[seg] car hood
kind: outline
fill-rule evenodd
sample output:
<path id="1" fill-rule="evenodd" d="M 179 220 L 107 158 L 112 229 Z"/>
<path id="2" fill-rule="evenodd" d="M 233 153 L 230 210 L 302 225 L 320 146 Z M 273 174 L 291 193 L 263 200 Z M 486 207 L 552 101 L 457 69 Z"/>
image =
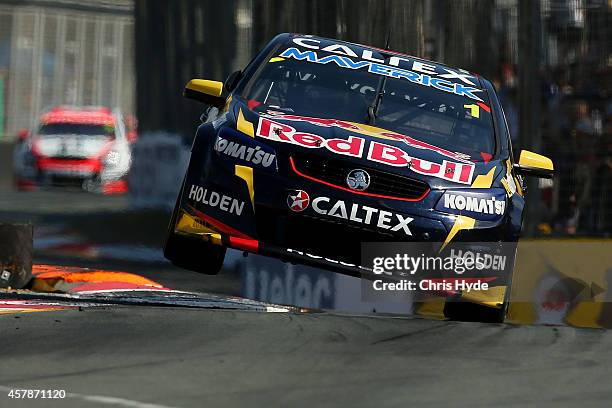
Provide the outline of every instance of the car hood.
<path id="1" fill-rule="evenodd" d="M 271 145 L 279 152 L 288 155 L 297 154 L 322 155 L 329 159 L 349 161 L 357 166 L 374 168 L 391 173 L 398 174 L 427 182 L 431 188 L 470 188 L 479 175 L 488 175 L 487 179 L 491 180 L 486 187 L 493 186 L 506 173 L 504 161 L 491 159 L 475 158 L 426 143 L 412 137 L 369 125 L 332 119 L 311 118 L 283 112 L 255 112 L 242 102 L 234 101 L 229 112 L 235 125 L 240 130 L 239 122 L 252 124 L 255 138 Z"/>

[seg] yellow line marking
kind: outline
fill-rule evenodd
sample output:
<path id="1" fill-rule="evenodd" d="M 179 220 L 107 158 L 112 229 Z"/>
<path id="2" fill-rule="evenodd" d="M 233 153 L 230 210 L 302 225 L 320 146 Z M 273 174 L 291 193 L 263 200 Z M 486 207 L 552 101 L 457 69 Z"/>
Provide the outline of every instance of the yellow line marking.
<path id="1" fill-rule="evenodd" d="M 475 219 L 467 216 L 459 215 L 456 220 L 441 248 L 440 247 L 440 252 L 446 247 L 459 231 L 464 230 L 470 230 L 474 228 L 476 221 Z M 471 186 L 471 188 L 490 188 L 492 184 L 494 175 L 495 173 L 496 167 L 494 167 L 485 175 L 478 175 Z"/>
<path id="2" fill-rule="evenodd" d="M 216 245 L 221 245 L 221 235 L 215 230 L 204 224 L 204 221 L 194 217 L 187 213 L 182 211 L 175 229 L 176 232 L 185 235 L 197 235 L 206 241 Z"/>
<path id="3" fill-rule="evenodd" d="M 222 112 L 227 112 L 232 101 L 232 95 L 230 95 L 226 100 L 226 102 L 222 110 Z"/>
<path id="4" fill-rule="evenodd" d="M 237 121 L 237 130 L 253 138 L 254 138 L 254 129 L 253 124 L 245 119 L 241 109 L 239 113 Z"/>
<path id="5" fill-rule="evenodd" d="M 494 172 L 495 174 L 496 167 L 494 167 L 485 175 L 480 175 L 476 177 L 476 178 L 471 186 L 471 188 L 490 188 L 492 184 L 493 180 Z"/>
<path id="6" fill-rule="evenodd" d="M 456 220 L 440 250 L 441 252 L 460 230 L 471 230 L 475 225 L 475 219 L 466 216 L 458 215 Z"/>
<path id="7" fill-rule="evenodd" d="M 475 290 L 467 292 L 463 292 L 461 296 L 462 299 L 475 303 L 494 308 L 498 308 L 502 306 L 507 286 L 496 286 L 490 288 L 486 290 Z"/>
<path id="8" fill-rule="evenodd" d="M 235 165 L 235 175 L 242 179 L 246 182 L 249 193 L 250 198 L 254 211 L 254 195 L 253 172 L 253 168 L 247 166 Z"/>

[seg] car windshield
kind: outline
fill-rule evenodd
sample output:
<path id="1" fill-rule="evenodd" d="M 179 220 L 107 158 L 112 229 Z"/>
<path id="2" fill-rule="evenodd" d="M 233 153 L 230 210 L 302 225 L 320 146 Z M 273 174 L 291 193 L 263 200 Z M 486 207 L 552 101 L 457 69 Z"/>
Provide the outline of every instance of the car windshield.
<path id="1" fill-rule="evenodd" d="M 41 126 L 38 133 L 41 135 L 62 135 L 64 134 L 90 136 L 114 136 L 114 128 L 110 125 L 88 124 L 55 123 L 47 124 Z"/>
<path id="2" fill-rule="evenodd" d="M 338 119 L 360 123 L 368 123 L 368 107 L 373 104 L 382 76 L 358 69 L 346 69 L 333 64 L 323 64 L 274 57 L 249 82 L 243 93 L 245 99 L 252 101 L 251 106 L 257 106 L 256 110 L 260 112 L 277 110 L 303 116 Z M 379 105 L 378 113 L 373 124 L 378 127 L 413 137 L 432 144 L 479 158 L 479 153 L 493 153 L 495 146 L 493 127 L 490 109 L 487 105 L 466 97 L 428 87 L 402 79 L 387 77 L 384 94 Z"/>

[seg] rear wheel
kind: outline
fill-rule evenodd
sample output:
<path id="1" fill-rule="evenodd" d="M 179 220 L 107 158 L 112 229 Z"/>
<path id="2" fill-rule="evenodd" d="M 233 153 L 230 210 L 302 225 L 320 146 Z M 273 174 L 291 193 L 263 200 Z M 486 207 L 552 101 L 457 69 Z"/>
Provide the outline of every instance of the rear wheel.
<path id="1" fill-rule="evenodd" d="M 445 303 L 444 310 L 444 316 L 451 320 L 475 322 L 502 323 L 505 319 L 507 308 L 507 302 L 504 302 L 501 308 L 496 308 L 468 302 L 456 300 L 450 300 Z"/>
<path id="2" fill-rule="evenodd" d="M 164 256 L 174 265 L 186 269 L 209 275 L 217 275 L 222 268 L 226 251 L 225 247 L 215 245 L 202 241 L 175 234 L 174 232 L 169 232 L 164 249 Z M 172 228 L 175 223 L 171 223 Z"/>

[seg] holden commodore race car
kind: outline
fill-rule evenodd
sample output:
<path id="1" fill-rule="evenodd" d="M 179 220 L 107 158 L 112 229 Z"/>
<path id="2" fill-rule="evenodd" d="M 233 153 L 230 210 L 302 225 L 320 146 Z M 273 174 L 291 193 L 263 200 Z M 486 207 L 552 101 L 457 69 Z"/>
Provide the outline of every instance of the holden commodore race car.
<path id="1" fill-rule="evenodd" d="M 27 190 L 39 187 L 48 187 L 55 186 L 72 187 L 106 194 L 125 193 L 127 189 L 126 176 L 131 166 L 131 149 L 122 115 L 118 110 L 113 111 L 103 107 L 77 107 L 59 106 L 41 115 L 39 123 L 32 134 L 26 130 L 20 131 L 18 143 L 14 152 L 14 163 L 15 183 L 18 189 Z"/>
<path id="2" fill-rule="evenodd" d="M 222 266 L 226 247 L 325 268 L 356 276 L 365 276 L 359 249 L 363 242 L 437 242 L 442 249 L 453 241 L 516 242 L 521 230 L 525 202 L 522 174 L 550 177 L 554 168 L 549 158 L 524 150 L 515 164 L 507 124 L 499 101 L 491 82 L 473 73 L 399 53 L 351 43 L 307 35 L 281 34 L 274 38 L 243 70 L 232 73 L 224 83 L 198 79 L 188 82 L 183 95 L 210 105 L 206 119 L 198 128 L 192 145 L 190 162 L 169 225 L 164 255 L 177 266 L 210 274 L 217 273 Z M 493 305 L 503 311 L 503 300 Z"/>

